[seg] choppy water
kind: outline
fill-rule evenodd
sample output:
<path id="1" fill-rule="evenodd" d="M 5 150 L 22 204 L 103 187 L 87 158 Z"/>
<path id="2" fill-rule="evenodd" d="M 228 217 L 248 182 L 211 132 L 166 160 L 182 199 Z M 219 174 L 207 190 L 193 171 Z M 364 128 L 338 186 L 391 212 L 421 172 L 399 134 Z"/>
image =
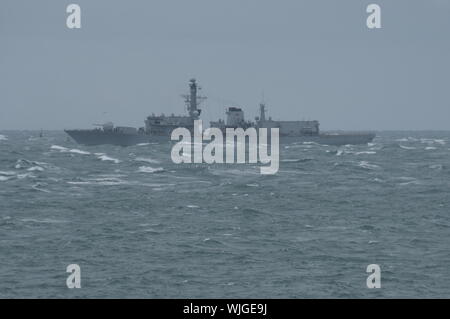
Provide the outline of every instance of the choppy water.
<path id="1" fill-rule="evenodd" d="M 45 138 L 37 138 L 38 132 L 3 132 L 0 136 L 0 297 L 144 297 L 215 298 L 258 297 L 265 298 L 356 297 L 450 297 L 450 133 L 383 132 L 368 146 L 329 147 L 312 144 L 283 145 L 280 170 L 276 176 L 262 176 L 254 166 L 185 167 L 171 164 L 169 145 L 149 144 L 125 148 L 109 146 L 84 147 L 68 141 L 63 132 L 45 132 Z M 375 263 L 382 267 L 382 289 L 373 290 L 366 289 L 366 266 Z M 82 288 L 70 290 L 66 287 L 66 266 L 73 263 L 81 266 Z"/>

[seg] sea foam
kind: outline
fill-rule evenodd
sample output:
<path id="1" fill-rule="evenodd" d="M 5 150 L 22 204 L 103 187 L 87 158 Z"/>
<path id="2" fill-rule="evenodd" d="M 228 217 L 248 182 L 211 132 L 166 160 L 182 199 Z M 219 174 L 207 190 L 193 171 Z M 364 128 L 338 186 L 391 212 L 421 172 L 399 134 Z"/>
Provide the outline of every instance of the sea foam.
<path id="1" fill-rule="evenodd" d="M 103 153 L 96 153 L 94 154 L 98 157 L 97 158 L 103 161 L 111 161 L 115 163 L 116 164 L 120 163 L 120 160 L 119 160 L 115 158 L 110 157 Z"/>
<path id="2" fill-rule="evenodd" d="M 134 160 L 136 161 L 143 162 L 145 162 L 153 164 L 159 164 L 160 162 L 156 160 L 150 158 L 142 157 L 138 157 Z"/>
<path id="3" fill-rule="evenodd" d="M 138 170 L 139 172 L 148 173 L 152 173 L 161 172 L 165 170 L 161 167 L 157 168 L 153 168 L 148 166 L 141 166 L 141 168 L 140 166 Z"/>

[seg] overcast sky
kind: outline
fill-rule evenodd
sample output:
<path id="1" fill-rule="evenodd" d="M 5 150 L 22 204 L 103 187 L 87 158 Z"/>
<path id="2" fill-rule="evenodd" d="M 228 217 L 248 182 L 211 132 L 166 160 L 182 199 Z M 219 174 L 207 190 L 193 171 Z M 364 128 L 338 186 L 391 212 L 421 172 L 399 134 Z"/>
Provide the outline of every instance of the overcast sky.
<path id="1" fill-rule="evenodd" d="M 0 129 L 39 129 L 88 128 L 94 123 L 109 120 L 121 125 L 143 126 L 144 117 L 152 113 L 185 113 L 185 107 L 180 95 L 187 91 L 188 79 L 196 77 L 208 99 L 204 105 L 204 121 L 209 121 L 223 116 L 225 106 L 242 106 L 248 119 L 254 119 L 264 92 L 269 114 L 275 119 L 318 119 L 323 129 L 401 129 L 450 129 L 450 0 L 371 0 L 188 0 L 38 0 L 1 0 L 0 5 Z M 80 4 L 82 12 L 82 29 L 70 31 L 66 25 L 66 6 L 71 3 Z M 366 6 L 371 3 L 380 4 L 382 11 L 382 29 L 369 30 L 366 25 Z"/>

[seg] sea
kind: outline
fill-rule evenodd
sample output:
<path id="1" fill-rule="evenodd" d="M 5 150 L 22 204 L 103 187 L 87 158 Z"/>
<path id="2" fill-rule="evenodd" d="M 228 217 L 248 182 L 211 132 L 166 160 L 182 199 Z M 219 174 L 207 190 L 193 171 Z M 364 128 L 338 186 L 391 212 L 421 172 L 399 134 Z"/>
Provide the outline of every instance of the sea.
<path id="1" fill-rule="evenodd" d="M 325 146 L 312 143 L 293 143 L 280 145 L 280 168 L 276 175 L 261 175 L 258 167 L 252 164 L 206 165 L 174 164 L 170 157 L 171 146 L 167 143 L 145 143 L 130 147 L 77 145 L 62 131 L 44 131 L 41 138 L 38 131 L 2 131 L 0 135 L 0 298 L 450 298 L 450 132 L 378 132 L 374 142 L 367 145 Z M 67 266 L 79 264 L 81 288 L 69 289 Z M 380 288 L 368 288 L 368 265 L 380 266 Z"/>

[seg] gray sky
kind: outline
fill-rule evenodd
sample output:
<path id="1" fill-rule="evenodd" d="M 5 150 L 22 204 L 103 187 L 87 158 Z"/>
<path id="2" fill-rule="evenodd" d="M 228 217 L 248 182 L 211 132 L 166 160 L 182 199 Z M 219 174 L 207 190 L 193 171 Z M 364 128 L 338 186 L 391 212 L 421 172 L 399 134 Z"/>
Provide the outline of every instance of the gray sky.
<path id="1" fill-rule="evenodd" d="M 209 100 L 204 105 L 204 120 L 209 121 L 223 116 L 224 106 L 237 105 L 244 108 L 247 119 L 254 119 L 264 91 L 269 113 L 275 119 L 318 119 L 323 129 L 450 129 L 450 0 L 370 0 L 188 0 L 69 0 L 2 0 L 0 4 L 0 129 L 36 129 L 89 128 L 92 123 L 109 120 L 122 125 L 143 126 L 144 117 L 151 113 L 184 113 L 184 104 L 179 95 L 186 92 L 188 80 L 196 76 Z M 69 30 L 66 26 L 66 6 L 71 3 L 80 4 L 82 11 L 82 30 Z M 382 30 L 369 30 L 366 25 L 366 6 L 375 2 L 382 7 Z"/>

